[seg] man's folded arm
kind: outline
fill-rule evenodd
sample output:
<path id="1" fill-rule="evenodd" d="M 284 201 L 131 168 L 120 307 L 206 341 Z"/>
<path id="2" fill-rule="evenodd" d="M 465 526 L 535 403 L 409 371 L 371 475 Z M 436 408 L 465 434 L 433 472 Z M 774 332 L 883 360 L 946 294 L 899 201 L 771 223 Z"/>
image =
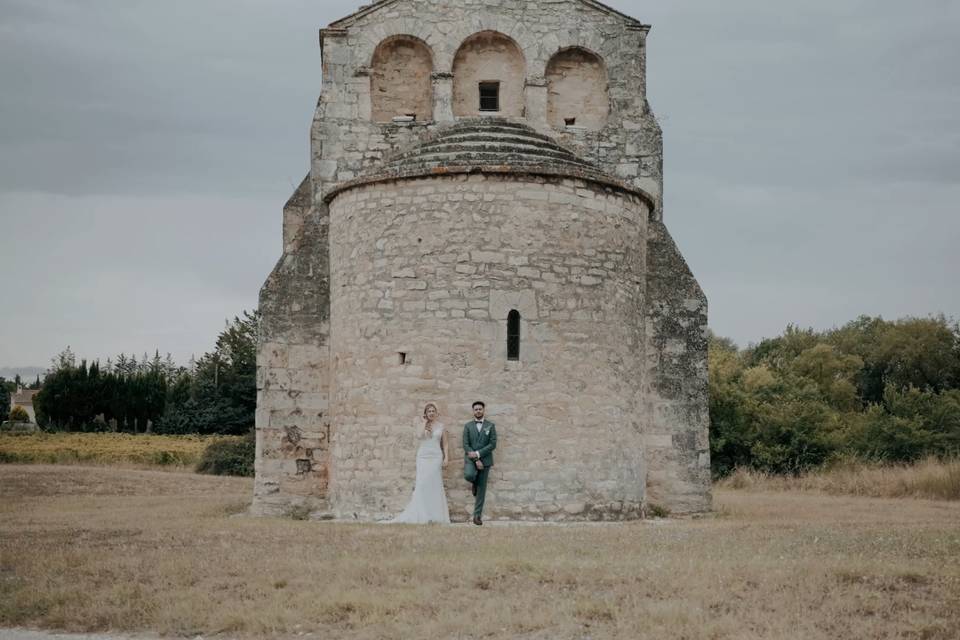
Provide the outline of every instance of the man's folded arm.
<path id="1" fill-rule="evenodd" d="M 497 444 L 497 440 L 496 431 L 495 427 L 491 427 L 490 431 L 489 440 L 488 444 L 480 449 L 478 452 L 481 456 L 481 457 L 495 450 Z"/>

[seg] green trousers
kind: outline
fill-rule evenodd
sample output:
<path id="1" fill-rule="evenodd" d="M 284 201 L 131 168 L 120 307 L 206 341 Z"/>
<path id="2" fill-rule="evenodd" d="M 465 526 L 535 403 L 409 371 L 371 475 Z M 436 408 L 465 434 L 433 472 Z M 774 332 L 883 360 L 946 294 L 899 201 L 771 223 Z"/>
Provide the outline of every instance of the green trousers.
<path id="1" fill-rule="evenodd" d="M 482 518 L 482 514 L 484 506 L 488 475 L 491 468 L 486 466 L 481 470 L 479 470 L 476 482 L 477 492 L 475 497 L 474 518 Z"/>

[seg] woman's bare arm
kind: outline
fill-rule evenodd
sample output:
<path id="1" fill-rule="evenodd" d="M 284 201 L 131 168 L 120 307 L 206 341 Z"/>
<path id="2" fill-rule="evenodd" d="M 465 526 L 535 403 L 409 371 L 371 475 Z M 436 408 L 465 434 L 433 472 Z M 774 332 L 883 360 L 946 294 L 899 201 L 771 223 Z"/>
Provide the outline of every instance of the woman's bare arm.
<path id="1" fill-rule="evenodd" d="M 441 435 L 441 444 L 443 455 L 443 459 L 442 464 L 445 468 L 449 461 L 449 457 L 448 436 L 447 431 L 448 430 L 444 429 Z"/>

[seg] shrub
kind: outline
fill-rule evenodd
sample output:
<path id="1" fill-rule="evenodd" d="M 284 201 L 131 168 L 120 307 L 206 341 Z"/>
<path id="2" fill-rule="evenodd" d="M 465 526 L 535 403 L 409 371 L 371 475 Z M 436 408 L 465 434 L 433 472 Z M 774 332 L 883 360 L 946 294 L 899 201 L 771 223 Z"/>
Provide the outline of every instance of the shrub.
<path id="1" fill-rule="evenodd" d="M 661 519 L 670 517 L 670 511 L 668 508 L 658 504 L 650 503 L 646 507 L 646 515 L 651 518 Z"/>
<path id="2" fill-rule="evenodd" d="M 850 433 L 849 442 L 853 452 L 866 460 L 883 460 L 895 462 L 910 462 L 920 459 L 931 448 L 932 436 L 925 430 L 919 417 L 902 417 L 888 413 L 881 407 L 873 404 L 863 415 L 858 428 Z"/>
<path id="3" fill-rule="evenodd" d="M 960 500 L 960 459 L 939 459 L 932 457 L 910 465 L 885 462 L 867 462 L 855 457 L 836 458 L 826 466 L 798 476 L 778 475 L 746 468 L 740 468 L 719 482 L 718 486 L 724 489 L 754 491 L 814 491 L 834 495 L 849 495 L 885 498 L 911 498 L 941 500 Z"/>
<path id="4" fill-rule="evenodd" d="M 783 394 L 774 401 L 765 401 L 758 404 L 753 415 L 755 422 L 755 436 L 751 448 L 753 467 L 775 473 L 787 473 L 796 474 L 818 466 L 827 460 L 832 450 L 830 439 L 832 411 L 824 402 L 814 398 L 806 398 L 799 394 L 795 397 Z"/>
<path id="5" fill-rule="evenodd" d="M 19 406 L 15 406 L 9 413 L 9 420 L 12 422 L 30 422 L 30 418 L 29 415 L 25 409 Z"/>
<path id="6" fill-rule="evenodd" d="M 227 475 L 249 477 L 254 476 L 255 444 L 254 432 L 252 431 L 241 439 L 218 439 L 207 446 L 199 463 L 196 470 L 200 473 L 215 475 Z"/>
<path id="7" fill-rule="evenodd" d="M 308 505 L 302 504 L 288 507 L 285 513 L 286 516 L 294 520 L 305 521 L 310 519 L 311 508 Z"/>

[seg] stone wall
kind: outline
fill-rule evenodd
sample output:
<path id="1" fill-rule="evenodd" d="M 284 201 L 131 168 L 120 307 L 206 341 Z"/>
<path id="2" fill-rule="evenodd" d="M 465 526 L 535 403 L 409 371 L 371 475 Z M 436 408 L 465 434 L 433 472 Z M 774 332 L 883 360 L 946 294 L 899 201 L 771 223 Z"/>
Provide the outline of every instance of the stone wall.
<path id="1" fill-rule="evenodd" d="M 647 338 L 647 384 L 644 388 L 646 403 L 645 413 L 650 416 L 645 442 L 647 451 L 649 501 L 668 507 L 673 513 L 693 513 L 709 510 L 711 505 L 710 477 L 707 348 L 707 300 L 663 223 L 656 220 L 650 224 L 647 258 L 647 304 L 645 309 Z"/>
<path id="2" fill-rule="evenodd" d="M 646 39 L 649 26 L 580 0 L 539 0 L 472 3 L 461 0 L 397 0 L 333 24 L 322 32 L 324 70 L 322 92 L 312 131 L 312 174 L 316 202 L 335 184 L 350 179 L 381 164 L 384 159 L 415 144 L 438 128 L 454 122 L 454 59 L 463 44 L 480 32 L 497 32 L 517 44 L 525 62 L 522 113 L 528 123 L 554 136 L 581 156 L 655 197 L 660 211 L 662 155 L 661 131 L 646 100 Z M 424 41 L 433 58 L 433 121 L 409 125 L 377 124 L 373 119 L 370 75 L 374 52 L 381 43 L 402 34 Z M 568 130 L 548 124 L 548 64 L 557 53 L 575 48 L 590 52 L 602 59 L 609 82 L 609 117 L 600 131 Z"/>
<path id="3" fill-rule="evenodd" d="M 312 183 L 309 175 L 307 175 L 292 196 L 288 200 L 283 209 L 283 253 L 288 253 L 294 250 L 297 238 L 306 220 L 314 209 Z"/>
<path id="4" fill-rule="evenodd" d="M 589 131 L 600 131 L 605 127 L 609 114 L 609 102 L 607 73 L 602 60 L 597 56 L 583 49 L 570 49 L 558 53 L 549 63 L 546 76 L 548 84 L 548 124 L 557 129 L 564 129 L 569 125 L 575 125 Z"/>
<path id="5" fill-rule="evenodd" d="M 462 475 L 461 427 L 470 416 L 470 403 L 480 397 L 488 402 L 488 417 L 498 424 L 499 442 L 488 495 L 487 517 L 531 519 L 630 519 L 641 515 L 645 481 L 642 433 L 646 425 L 639 393 L 643 375 L 643 295 L 648 207 L 639 197 L 580 181 L 522 176 L 477 175 L 430 178 L 362 186 L 338 194 L 330 205 L 331 277 L 331 329 L 333 442 L 330 505 L 336 517 L 370 519 L 398 513 L 409 498 L 415 472 L 414 425 L 426 401 L 437 401 L 450 432 L 453 463 L 445 475 L 452 517 L 464 520 L 473 504 Z M 506 360 L 507 315 L 513 308 L 521 313 L 521 354 L 518 363 Z"/>
<path id="6" fill-rule="evenodd" d="M 523 117 L 525 108 L 524 92 L 526 73 L 526 65 L 523 54 L 513 41 L 499 33 L 487 31 L 472 36 L 461 46 L 454 60 L 453 111 L 456 117 L 481 116 L 479 83 L 493 80 L 499 83 L 499 110 L 495 114 L 504 117 Z"/>
<path id="7" fill-rule="evenodd" d="M 257 358 L 256 473 L 252 512 L 261 515 L 283 515 L 295 507 L 320 512 L 327 510 L 326 494 L 329 477 L 330 422 L 327 414 L 329 393 L 329 268 L 327 207 L 310 209 L 301 222 L 296 235 L 260 292 L 260 308 L 262 316 Z M 290 203 L 297 209 L 301 204 L 294 198 Z"/>
<path id="8" fill-rule="evenodd" d="M 433 101 L 431 76 L 433 67 L 431 53 L 423 42 L 412 37 L 399 36 L 385 40 L 377 49 L 372 60 L 371 81 L 371 97 L 374 122 L 389 123 L 396 117 L 413 116 L 415 120 L 426 121 L 432 120 Z"/>

